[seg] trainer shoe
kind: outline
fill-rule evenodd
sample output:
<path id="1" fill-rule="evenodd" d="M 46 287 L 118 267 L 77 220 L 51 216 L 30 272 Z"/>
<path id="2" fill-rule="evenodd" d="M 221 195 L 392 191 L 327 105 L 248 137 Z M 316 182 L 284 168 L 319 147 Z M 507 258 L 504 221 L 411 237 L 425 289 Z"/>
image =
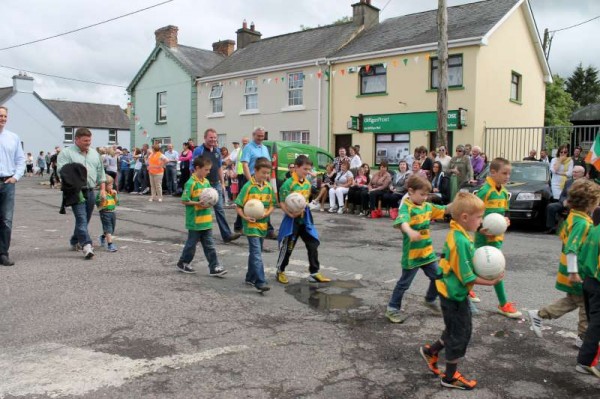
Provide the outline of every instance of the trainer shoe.
<path id="1" fill-rule="evenodd" d="M 509 318 L 513 318 L 516 319 L 521 317 L 522 313 L 516 309 L 515 305 L 511 302 L 507 302 L 504 306 L 498 306 L 498 312 L 503 315 Z"/>
<path id="2" fill-rule="evenodd" d="M 396 324 L 400 324 L 404 322 L 406 320 L 407 316 L 404 314 L 398 309 L 394 309 L 388 308 L 384 314 L 387 319 L 391 322 Z"/>
<path id="3" fill-rule="evenodd" d="M 71 245 L 71 250 L 76 252 L 77 251 L 81 251 L 83 249 L 81 245 L 78 243 L 74 244 Z"/>
<path id="4" fill-rule="evenodd" d="M 469 300 L 468 302 L 469 306 L 470 309 L 472 314 L 478 314 L 479 312 L 478 308 L 477 307 L 473 301 Z"/>
<path id="5" fill-rule="evenodd" d="M 100 235 L 99 238 L 100 246 L 104 248 L 106 248 L 106 243 L 107 245 L 106 239 L 104 235 Z"/>
<path id="6" fill-rule="evenodd" d="M 245 280 L 245 284 L 250 286 L 253 287 L 255 286 L 255 283 L 253 281 Z"/>
<path id="7" fill-rule="evenodd" d="M 111 252 L 117 252 L 117 248 L 114 243 L 108 243 L 107 248 L 108 251 Z"/>
<path id="8" fill-rule="evenodd" d="M 289 281 L 284 271 L 279 271 L 279 269 L 276 273 L 276 277 L 278 282 L 282 284 L 288 284 L 289 282 Z"/>
<path id="9" fill-rule="evenodd" d="M 470 390 L 474 389 L 477 383 L 476 380 L 469 380 L 464 377 L 460 372 L 456 371 L 452 379 L 449 379 L 445 376 L 440 379 L 441 385 L 445 387 L 450 388 L 465 390 Z"/>
<path id="10" fill-rule="evenodd" d="M 574 344 L 576 348 L 580 349 L 582 347 L 583 343 L 583 338 L 582 340 L 581 336 L 577 336 L 575 339 L 575 343 Z"/>
<path id="11" fill-rule="evenodd" d="M 330 213 L 336 213 L 338 211 L 338 207 L 330 207 L 328 211 Z"/>
<path id="12" fill-rule="evenodd" d="M 591 366 L 586 366 L 578 363 L 576 366 L 575 370 L 580 373 L 585 374 L 589 374 L 594 376 L 600 378 L 600 371 L 597 367 Z"/>
<path id="13" fill-rule="evenodd" d="M 423 303 L 425 306 L 431 310 L 436 313 L 441 313 L 441 309 L 437 301 L 435 300 L 430 302 L 426 300 Z"/>
<path id="14" fill-rule="evenodd" d="M 309 209 L 312 211 L 317 209 L 320 208 L 320 204 L 317 202 L 313 200 L 308 205 Z"/>
<path id="15" fill-rule="evenodd" d="M 94 254 L 93 249 L 91 244 L 87 244 L 83 246 L 84 258 L 87 260 L 93 258 Z"/>
<path id="16" fill-rule="evenodd" d="M 270 290 L 270 286 L 265 283 L 266 284 L 255 285 L 255 288 L 260 292 L 265 292 Z"/>
<path id="17" fill-rule="evenodd" d="M 425 346 L 420 347 L 419 352 L 424 360 L 425 360 L 430 371 L 432 371 L 435 375 L 440 376 L 441 372 L 437 365 L 437 362 L 439 358 L 438 354 L 434 355 L 429 354 L 430 345 L 426 344 Z"/>
<path id="18" fill-rule="evenodd" d="M 193 274 L 197 271 L 190 266 L 189 267 L 189 263 L 186 263 L 182 261 L 178 261 L 177 265 L 176 266 L 178 270 L 178 271 L 189 274 Z"/>
<path id="19" fill-rule="evenodd" d="M 469 298 L 472 302 L 477 303 L 481 302 L 480 298 L 478 297 L 477 296 L 474 291 L 469 291 Z"/>
<path id="20" fill-rule="evenodd" d="M 542 326 L 542 320 L 539 316 L 538 310 L 528 310 L 528 315 L 531 323 L 532 329 L 536 336 L 540 338 L 543 336 L 541 328 Z"/>
<path id="21" fill-rule="evenodd" d="M 320 273 L 314 273 L 309 276 L 309 282 L 314 283 L 326 283 L 331 282 L 331 279 L 324 276 Z"/>
<path id="22" fill-rule="evenodd" d="M 240 238 L 241 234 L 239 233 L 232 233 L 228 238 L 224 239 L 224 242 L 227 243 L 231 242 Z"/>
<path id="23" fill-rule="evenodd" d="M 221 266 L 217 266 L 214 270 L 209 272 L 209 276 L 216 277 L 222 277 L 226 274 L 229 273 Z"/>

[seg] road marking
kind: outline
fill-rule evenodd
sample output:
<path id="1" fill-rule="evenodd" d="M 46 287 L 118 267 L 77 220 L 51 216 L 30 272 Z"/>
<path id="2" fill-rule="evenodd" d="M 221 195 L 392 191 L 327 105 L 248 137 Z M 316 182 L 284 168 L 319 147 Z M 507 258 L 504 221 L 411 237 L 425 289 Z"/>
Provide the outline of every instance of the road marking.
<path id="1" fill-rule="evenodd" d="M 145 213 L 145 211 L 139 209 L 131 208 L 120 206 L 119 205 L 119 210 L 128 211 L 136 212 L 140 212 Z"/>
<path id="2" fill-rule="evenodd" d="M 0 399 L 7 396 L 46 395 L 54 398 L 71 395 L 80 395 L 105 387 L 117 387 L 129 382 L 133 379 L 158 371 L 165 367 L 178 368 L 208 360 L 225 354 L 242 352 L 249 349 L 247 345 L 226 346 L 189 354 L 182 354 L 151 359 L 131 359 L 126 357 L 80 348 L 76 348 L 54 343 L 49 343 L 0 353 Z"/>

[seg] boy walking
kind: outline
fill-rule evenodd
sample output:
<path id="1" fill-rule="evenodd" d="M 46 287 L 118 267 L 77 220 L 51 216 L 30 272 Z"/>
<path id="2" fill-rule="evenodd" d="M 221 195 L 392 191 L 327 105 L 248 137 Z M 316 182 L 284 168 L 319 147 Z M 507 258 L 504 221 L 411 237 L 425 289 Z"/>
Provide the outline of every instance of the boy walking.
<path id="1" fill-rule="evenodd" d="M 426 201 L 431 190 L 431 183 L 423 177 L 415 175 L 407 180 L 408 197 L 401 206 L 397 217 L 394 223 L 394 228 L 400 228 L 403 234 L 402 274 L 395 287 L 386 311 L 385 316 L 393 323 L 403 323 L 407 317 L 401 314 L 401 305 L 403 296 L 410 286 L 420 268 L 430 280 L 429 287 L 425 296 L 425 305 L 436 311 L 440 311 L 435 301 L 438 295 L 435 282 L 438 276 L 438 267 L 437 257 L 434 251 L 429 229 L 431 220 L 444 218 L 446 207 L 431 204 Z"/>
<path id="2" fill-rule="evenodd" d="M 288 195 L 294 192 L 300 193 L 308 204 L 311 191 L 311 184 L 306 178 L 312 167 L 312 162 L 307 156 L 301 155 L 296 158 L 295 163 L 296 167 L 290 178 L 285 181 L 280 189 L 280 206 L 285 214 L 281 224 L 278 237 L 280 252 L 277 263 L 277 281 L 283 284 L 288 284 L 288 280 L 285 274 L 285 270 L 299 236 L 304 242 L 308 251 L 309 271 L 309 281 L 316 283 L 326 283 L 332 280 L 324 276 L 319 272 L 320 266 L 318 258 L 318 247 L 320 243 L 318 233 L 314 225 L 311 212 L 308 206 L 303 210 L 293 214 L 287 207 L 285 201 Z"/>
<path id="3" fill-rule="evenodd" d="M 441 377 L 440 382 L 442 386 L 455 389 L 470 390 L 474 389 L 477 382 L 466 378 L 457 370 L 458 361 L 464 356 L 471 337 L 472 329 L 472 315 L 468 300 L 468 294 L 474 284 L 487 285 L 495 285 L 502 279 L 503 275 L 494 280 L 487 280 L 475 275 L 473 270 L 472 261 L 475 250 L 472 239 L 468 232 L 474 232 L 480 226 L 485 208 L 484 203 L 473 194 L 459 192 L 452 204 L 452 220 L 443 250 L 444 255 L 440 262 L 441 278 L 435 281 L 439 293 L 445 328 L 440 339 L 431 345 L 426 344 L 420 348 L 420 354 L 425 360 L 430 371 Z M 437 366 L 439 352 L 445 348 L 446 365 L 445 374 Z"/>
<path id="4" fill-rule="evenodd" d="M 211 207 L 198 201 L 203 190 L 211 187 L 210 182 L 205 178 L 210 172 L 212 164 L 209 158 L 201 157 L 197 157 L 193 162 L 193 173 L 189 180 L 186 182 L 181 199 L 182 203 L 186 208 L 186 229 L 188 229 L 188 237 L 177 265 L 178 270 L 184 273 L 197 273 L 190 265 L 196 252 L 196 245 L 200 241 L 206 258 L 208 262 L 209 271 L 209 275 L 215 277 L 222 277 L 228 272 L 219 264 L 212 234 L 212 218 Z"/>
<path id="5" fill-rule="evenodd" d="M 96 197 L 96 202 L 99 212 L 102 225 L 103 233 L 99 238 L 101 247 L 106 248 L 110 252 L 116 252 L 117 248 L 112 241 L 112 236 L 114 232 L 116 224 L 116 207 L 119 203 L 117 192 L 113 189 L 114 179 L 110 176 L 106 174 L 106 196 L 104 201 L 98 193 Z"/>
<path id="6" fill-rule="evenodd" d="M 258 291 L 263 292 L 270 290 L 265 277 L 262 256 L 262 250 L 264 239 L 267 235 L 269 215 L 274 211 L 275 195 L 271 186 L 268 182 L 271 171 L 271 163 L 267 158 L 261 157 L 256 160 L 254 173 L 250 180 L 242 188 L 235 201 L 237 214 L 243 219 L 243 232 L 247 237 L 249 246 L 248 269 L 245 280 L 247 284 L 255 287 Z M 244 214 L 244 207 L 250 199 L 255 199 L 261 201 L 265 209 L 263 216 L 257 219 L 252 218 Z"/>

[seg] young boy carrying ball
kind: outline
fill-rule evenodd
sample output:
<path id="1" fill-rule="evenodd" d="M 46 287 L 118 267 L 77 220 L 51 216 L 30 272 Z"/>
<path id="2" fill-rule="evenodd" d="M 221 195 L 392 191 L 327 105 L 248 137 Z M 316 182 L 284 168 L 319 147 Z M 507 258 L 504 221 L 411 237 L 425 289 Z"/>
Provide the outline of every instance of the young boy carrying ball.
<path id="1" fill-rule="evenodd" d="M 441 278 L 436 281 L 436 286 L 439 294 L 445 327 L 440 339 L 431 345 L 427 344 L 420 348 L 420 354 L 425 360 L 430 371 L 441 377 L 440 381 L 442 386 L 455 389 L 472 390 L 476 385 L 476 381 L 465 378 L 457 369 L 458 361 L 464 356 L 471 337 L 472 327 L 472 315 L 468 300 L 468 294 L 474 284 L 492 286 L 501 281 L 503 275 L 493 280 L 487 280 L 475 275 L 472 263 L 475 250 L 473 242 L 469 233 L 477 230 L 481 223 L 485 208 L 484 203 L 473 194 L 459 192 L 452 203 L 452 220 L 443 250 L 444 255 L 440 262 Z M 446 366 L 445 373 L 441 372 L 437 365 L 439 354 L 445 348 Z"/>

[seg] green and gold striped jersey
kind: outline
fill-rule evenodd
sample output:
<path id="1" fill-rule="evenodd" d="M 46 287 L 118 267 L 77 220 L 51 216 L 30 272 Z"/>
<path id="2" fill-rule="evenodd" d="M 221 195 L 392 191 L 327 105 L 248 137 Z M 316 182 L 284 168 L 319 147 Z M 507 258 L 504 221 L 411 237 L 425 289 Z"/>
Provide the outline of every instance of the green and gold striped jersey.
<path id="1" fill-rule="evenodd" d="M 97 194 L 96 199 L 96 204 L 100 211 L 106 211 L 110 212 L 115 211 L 117 205 L 119 205 L 118 195 L 116 191 L 109 192 L 107 192 L 104 202 L 101 198 L 100 193 Z"/>
<path id="2" fill-rule="evenodd" d="M 211 208 L 203 209 L 198 206 L 190 205 L 186 205 L 186 229 L 191 230 L 199 231 L 212 229 L 212 215 Z M 206 178 L 200 179 L 193 174 L 185 185 L 181 200 L 187 202 L 198 202 L 202 191 L 208 188 L 212 188 L 209 182 Z"/>
<path id="3" fill-rule="evenodd" d="M 304 180 L 300 181 L 295 171 L 282 185 L 279 191 L 279 201 L 284 202 L 288 195 L 293 192 L 297 192 L 303 195 L 308 204 L 311 192 L 311 184 L 309 180 L 305 178 Z"/>
<path id="4" fill-rule="evenodd" d="M 571 210 L 560 231 L 560 236 L 562 243 L 562 247 L 556 285 L 556 289 L 575 295 L 583 295 L 581 284 L 574 284 L 570 282 L 568 278 L 567 259 L 567 254 L 572 253 L 576 254 L 578 257 L 582 246 L 588 237 L 590 230 L 593 225 L 591 218 L 585 213 L 580 211 Z"/>
<path id="5" fill-rule="evenodd" d="M 492 213 L 498 213 L 504 217 L 509 208 L 509 192 L 502 186 L 498 189 L 495 182 L 491 177 L 487 177 L 486 182 L 476 194 L 484 203 L 485 207 L 484 217 Z M 488 245 L 501 249 L 503 241 L 504 234 L 499 235 L 489 238 L 482 234 L 477 232 L 475 235 L 475 247 L 477 248 Z"/>
<path id="6" fill-rule="evenodd" d="M 587 238 L 583 243 L 580 251 L 578 255 L 578 259 L 579 273 L 582 279 L 586 277 L 592 277 L 600 281 L 600 225 L 591 228 L 587 236 Z"/>
<path id="7" fill-rule="evenodd" d="M 430 221 L 433 219 L 444 219 L 445 207 L 425 202 L 420 205 L 416 205 L 407 198 L 401 206 L 399 210 L 398 216 L 394 222 L 394 226 L 399 228 L 402 223 L 408 223 L 412 229 L 418 231 L 421 235 L 421 241 L 411 242 L 409 236 L 403 232 L 403 254 L 401 262 L 403 269 L 411 269 L 431 263 L 438 259 L 433 249 L 430 231 Z"/>
<path id="8" fill-rule="evenodd" d="M 245 205 L 249 200 L 254 199 L 261 201 L 264 206 L 265 211 L 275 205 L 275 195 L 271 186 L 267 181 L 260 185 L 255 181 L 254 177 L 250 177 L 252 179 L 243 186 L 234 203 L 239 207 L 243 209 Z M 249 222 L 243 219 L 243 229 L 244 235 L 249 236 L 266 237 L 269 217 L 259 219 L 254 222 Z"/>

